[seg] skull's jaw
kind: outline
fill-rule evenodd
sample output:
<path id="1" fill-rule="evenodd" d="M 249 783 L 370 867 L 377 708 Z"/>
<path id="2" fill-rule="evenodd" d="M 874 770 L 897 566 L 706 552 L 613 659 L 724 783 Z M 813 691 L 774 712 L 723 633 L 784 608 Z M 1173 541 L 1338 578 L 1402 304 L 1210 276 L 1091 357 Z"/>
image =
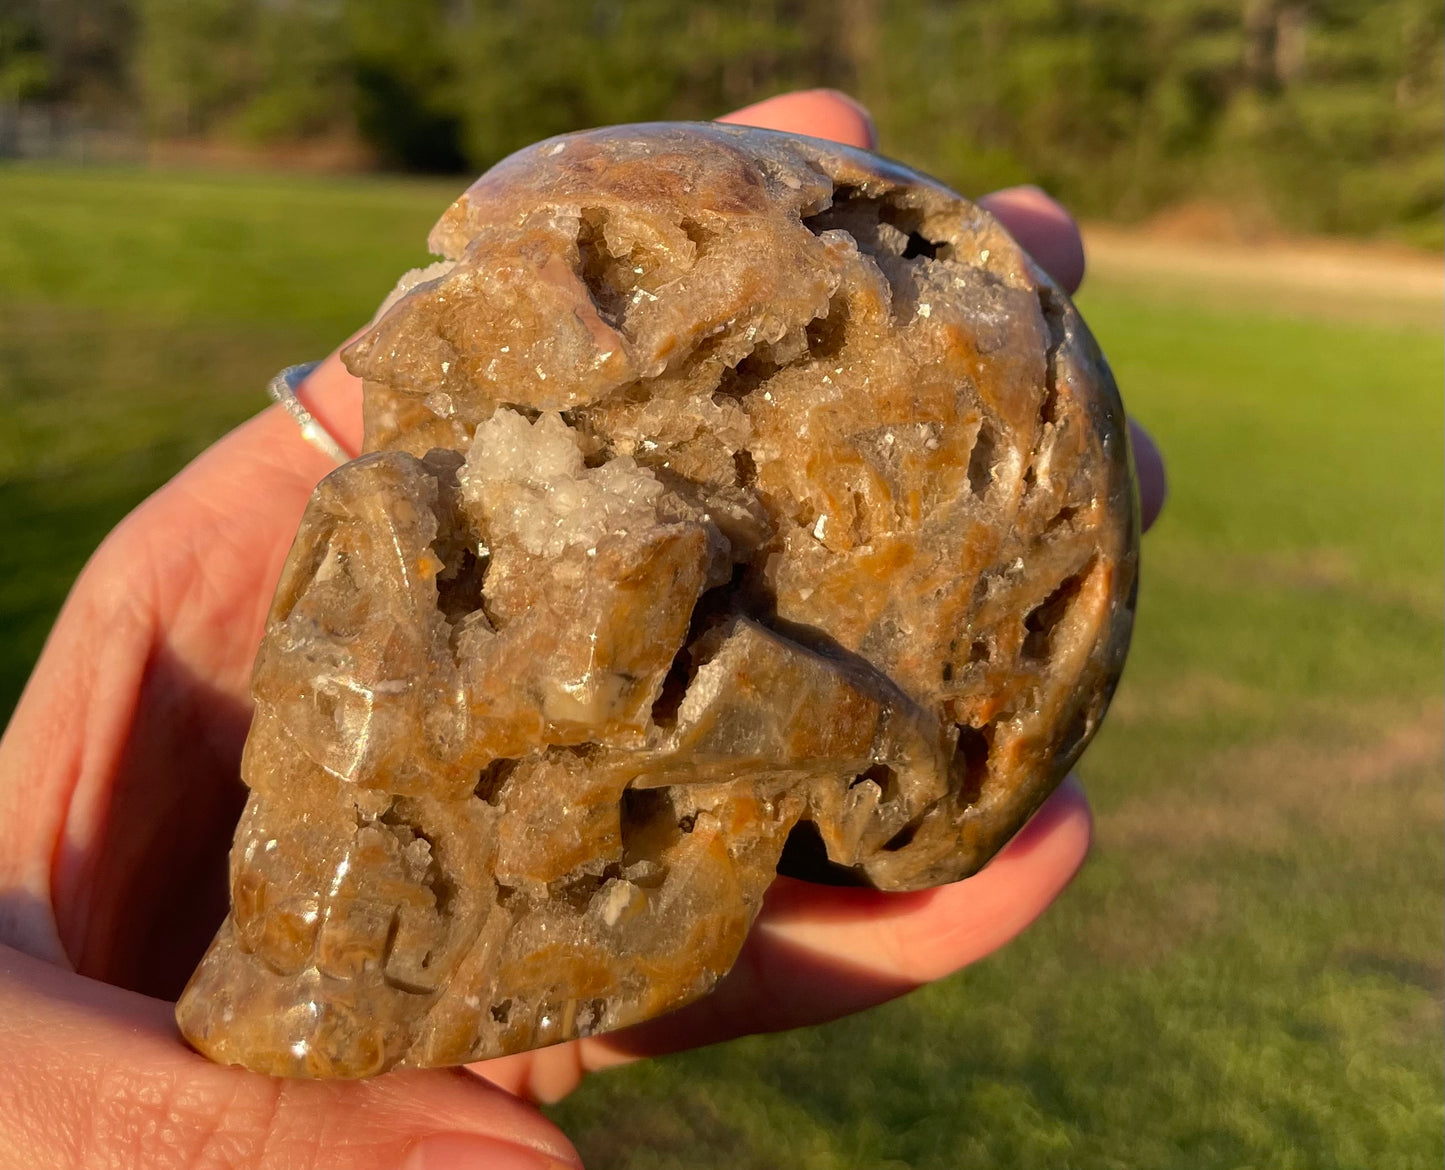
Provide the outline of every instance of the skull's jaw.
<path id="1" fill-rule="evenodd" d="M 561 895 L 497 885 L 488 890 L 490 905 L 477 917 L 442 924 L 460 946 L 448 965 L 419 985 L 397 975 L 393 939 L 405 929 L 407 907 L 321 896 L 324 918 L 305 955 L 279 955 L 270 938 L 247 949 L 234 922 L 228 919 L 182 997 L 177 1014 L 187 1041 L 214 1060 L 280 1076 L 358 1078 L 397 1066 L 444 1067 L 615 1029 L 659 1015 L 706 993 L 733 964 L 772 877 L 787 831 L 800 812 L 800 801 L 785 795 L 773 809 L 761 810 L 753 800 L 715 789 L 690 793 L 682 816 L 665 789 L 627 813 L 638 833 L 599 874 L 584 869 L 554 887 Z M 574 796 L 589 787 L 573 774 Z"/>

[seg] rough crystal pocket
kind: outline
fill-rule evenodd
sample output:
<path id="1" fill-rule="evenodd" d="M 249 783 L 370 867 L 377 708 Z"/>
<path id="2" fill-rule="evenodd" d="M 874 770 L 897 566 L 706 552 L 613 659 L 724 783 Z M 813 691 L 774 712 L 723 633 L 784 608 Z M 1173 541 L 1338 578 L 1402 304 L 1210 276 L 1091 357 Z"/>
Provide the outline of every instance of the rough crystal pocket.
<path id="1" fill-rule="evenodd" d="M 406 277 L 344 360 L 365 382 L 366 453 L 318 485 L 283 573 L 253 677 L 256 712 L 242 767 L 251 795 L 232 850 L 232 911 L 177 1006 L 183 1034 L 207 1056 L 275 1074 L 350 1077 L 496 1056 L 640 1022 L 705 994 L 731 966 L 775 872 L 908 891 L 974 873 L 1037 809 L 1096 731 L 1127 651 L 1137 567 L 1137 515 L 1122 408 L 1107 367 L 1070 302 L 986 213 L 932 180 L 879 157 L 820 141 L 721 125 L 616 127 L 542 142 L 498 164 L 446 212 L 430 237 L 441 261 Z"/>

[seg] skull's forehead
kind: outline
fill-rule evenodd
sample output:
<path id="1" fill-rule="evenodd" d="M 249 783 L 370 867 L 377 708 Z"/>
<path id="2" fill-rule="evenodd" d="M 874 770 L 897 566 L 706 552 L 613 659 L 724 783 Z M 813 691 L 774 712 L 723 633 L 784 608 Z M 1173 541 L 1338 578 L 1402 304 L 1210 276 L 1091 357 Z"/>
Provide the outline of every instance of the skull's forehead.
<path id="1" fill-rule="evenodd" d="M 444 215 L 431 238 L 450 266 L 432 270 L 346 353 L 346 361 L 405 417 L 372 427 L 374 445 L 393 445 L 403 429 L 421 435 L 427 421 L 403 400 L 431 396 L 456 430 L 432 428 L 427 438 L 459 445 L 459 436 L 500 404 L 564 410 L 621 397 L 675 396 L 680 374 L 736 367 L 749 353 L 799 347 L 808 324 L 828 320 L 835 304 L 869 293 L 880 280 L 892 285 L 883 333 L 906 330 L 916 305 L 937 316 L 932 331 L 946 329 L 953 300 L 977 302 L 971 315 L 981 324 L 1011 316 L 1010 294 L 1032 294 L 1040 278 L 1022 251 L 985 212 L 931 181 L 858 152 L 763 131 L 701 125 L 616 128 L 557 139 L 523 151 L 491 170 Z M 912 244 L 923 250 L 908 258 L 948 257 L 953 267 L 930 282 L 920 265 L 898 266 Z"/>
<path id="2" fill-rule="evenodd" d="M 617 208 L 637 217 L 674 218 L 681 213 L 723 216 L 810 215 L 827 207 L 837 187 L 852 187 L 874 194 L 896 189 L 912 205 L 932 211 L 956 203 L 959 197 L 937 182 L 879 156 L 834 143 L 765 130 L 708 123 L 656 123 L 613 127 L 559 136 L 517 151 L 484 174 L 444 213 L 428 239 L 435 254 L 457 259 L 477 233 L 493 225 L 515 223 L 539 207 L 593 205 Z"/>

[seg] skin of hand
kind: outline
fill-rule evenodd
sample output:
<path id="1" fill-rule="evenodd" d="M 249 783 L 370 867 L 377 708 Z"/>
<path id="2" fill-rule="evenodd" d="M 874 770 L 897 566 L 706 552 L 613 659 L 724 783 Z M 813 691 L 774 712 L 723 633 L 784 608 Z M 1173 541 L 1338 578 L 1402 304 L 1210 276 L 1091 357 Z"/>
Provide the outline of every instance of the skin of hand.
<path id="1" fill-rule="evenodd" d="M 731 975 L 704 1001 L 635 1028 L 456 1070 L 396 1073 L 360 1083 L 284 1081 L 215 1065 L 186 1048 L 176 1032 L 171 1003 L 227 909 L 226 856 L 244 793 L 237 775 L 249 717 L 248 678 L 276 580 L 313 486 L 334 466 L 274 407 L 222 438 L 126 518 L 104 541 L 74 585 L 0 745 L 0 1152 L 34 1170 L 81 1166 L 456 1170 L 579 1166 L 567 1139 L 526 1101 L 559 1100 L 590 1070 L 739 1035 L 826 1021 L 894 997 L 990 954 L 1027 926 L 1064 889 L 1088 852 L 1091 818 L 1081 789 L 1071 777 L 984 871 L 961 883 L 913 894 L 889 894 L 777 880 Z M 1073 219 L 1041 191 L 1024 186 L 980 200 L 1068 291 L 1083 275 L 1083 248 Z M 722 119 L 875 147 L 875 131 L 865 110 L 843 94 L 822 90 L 777 96 Z M 361 445 L 360 386 L 332 354 L 302 392 L 313 413 L 354 452 Z M 1158 515 L 1165 489 L 1162 461 L 1149 437 L 1131 423 L 1146 527 Z"/>

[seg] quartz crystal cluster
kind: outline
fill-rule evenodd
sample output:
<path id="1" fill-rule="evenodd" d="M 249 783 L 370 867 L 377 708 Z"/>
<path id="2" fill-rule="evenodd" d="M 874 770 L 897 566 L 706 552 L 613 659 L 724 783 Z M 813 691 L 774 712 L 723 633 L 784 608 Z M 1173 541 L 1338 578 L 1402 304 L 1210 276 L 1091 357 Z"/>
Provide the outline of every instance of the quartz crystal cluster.
<path id="1" fill-rule="evenodd" d="M 447 210 L 429 239 L 441 261 L 407 276 L 343 359 L 364 382 L 366 452 L 318 485 L 282 575 L 253 677 L 256 711 L 242 766 L 250 797 L 231 854 L 232 910 L 177 1007 L 184 1035 L 211 1058 L 281 1075 L 360 1078 L 397 1066 L 447 1066 L 610 1030 L 656 1016 L 706 993 L 731 966 L 775 873 L 909 891 L 974 873 L 1047 797 L 1097 728 L 1124 660 L 1136 580 L 1137 522 L 1124 416 L 1108 369 L 1072 305 L 987 213 L 932 180 L 878 157 L 819 141 L 721 125 L 618 127 L 544 141 L 502 162 Z"/>

